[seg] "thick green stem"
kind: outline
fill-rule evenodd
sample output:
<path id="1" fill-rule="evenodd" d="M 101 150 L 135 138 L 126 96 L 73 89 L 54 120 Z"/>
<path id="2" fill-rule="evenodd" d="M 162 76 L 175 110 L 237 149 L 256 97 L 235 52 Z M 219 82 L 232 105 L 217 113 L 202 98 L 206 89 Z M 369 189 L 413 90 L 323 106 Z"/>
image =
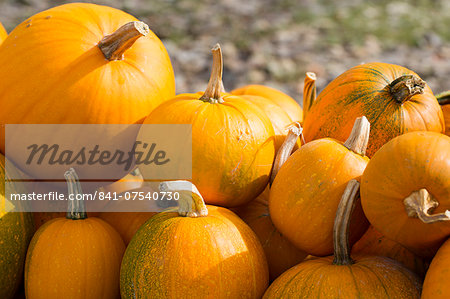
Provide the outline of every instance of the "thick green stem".
<path id="1" fill-rule="evenodd" d="M 407 101 L 413 96 L 417 94 L 423 94 L 426 84 L 422 79 L 414 75 L 404 75 L 392 81 L 389 85 L 389 90 L 393 97 L 397 102 L 402 104 Z"/>
<path id="2" fill-rule="evenodd" d="M 106 59 L 111 61 L 116 60 L 122 60 L 124 52 L 128 49 L 135 43 L 138 38 L 145 36 L 149 33 L 149 29 L 148 25 L 142 22 L 134 21 L 135 22 L 130 22 L 124 25 L 111 34 L 103 37 L 101 41 L 98 44 L 98 46 L 104 55 Z"/>
<path id="3" fill-rule="evenodd" d="M 69 199 L 68 202 L 68 209 L 66 214 L 66 218 L 74 220 L 81 220 L 87 218 L 86 208 L 84 200 L 82 196 L 83 193 L 81 187 L 78 176 L 76 172 L 73 168 L 70 168 L 64 175 L 67 183 Z"/>
<path id="4" fill-rule="evenodd" d="M 440 105 L 446 105 L 450 104 L 450 90 L 441 93 L 437 95 L 436 96 L 437 99 Z"/>
<path id="5" fill-rule="evenodd" d="M 224 90 L 222 79 L 223 67 L 223 62 L 221 49 L 219 44 L 216 44 L 212 49 L 213 60 L 213 64 L 209 82 L 205 91 L 200 100 L 211 103 L 222 103 L 223 101 L 221 94 Z"/>
<path id="6" fill-rule="evenodd" d="M 350 255 L 351 249 L 349 245 L 349 230 L 351 218 L 354 209 L 359 195 L 360 183 L 355 179 L 349 181 L 337 209 L 333 232 L 334 256 L 333 264 L 338 265 L 349 265 L 354 263 Z"/>
<path id="7" fill-rule="evenodd" d="M 204 201 L 201 195 L 195 185 L 188 181 L 182 180 L 178 180 L 176 181 L 168 181 L 160 183 L 159 188 L 161 192 L 167 192 L 178 193 L 179 197 L 178 202 L 178 214 L 182 216 L 194 218 L 208 215 L 208 211 Z"/>

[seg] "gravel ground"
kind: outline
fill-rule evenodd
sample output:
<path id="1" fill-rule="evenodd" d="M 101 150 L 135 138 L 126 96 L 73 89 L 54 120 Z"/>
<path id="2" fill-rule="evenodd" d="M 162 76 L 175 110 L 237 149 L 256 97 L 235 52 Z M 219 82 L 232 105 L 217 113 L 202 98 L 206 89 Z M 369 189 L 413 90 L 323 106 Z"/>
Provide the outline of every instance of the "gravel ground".
<path id="1" fill-rule="evenodd" d="M 106 1 L 102 0 L 94 3 L 109 5 L 129 12 L 148 24 L 153 31 L 162 39 L 171 57 L 176 74 L 177 92 L 192 92 L 204 89 L 209 77 L 209 67 L 211 62 L 210 49 L 217 41 L 221 44 L 224 55 L 224 86 L 228 90 L 251 83 L 265 84 L 280 89 L 300 101 L 305 71 L 312 71 L 317 73 L 319 92 L 330 81 L 348 68 L 364 62 L 379 61 L 402 65 L 416 71 L 430 86 L 435 93 L 450 89 L 450 0 L 385 1 L 367 1 L 359 0 L 335 2 L 331 0 L 314 1 L 302 0 L 225 0 L 221 1 L 171 0 L 124 0 Z M 0 0 L 0 20 L 9 31 L 28 17 L 37 12 L 68 1 L 34 0 Z"/>

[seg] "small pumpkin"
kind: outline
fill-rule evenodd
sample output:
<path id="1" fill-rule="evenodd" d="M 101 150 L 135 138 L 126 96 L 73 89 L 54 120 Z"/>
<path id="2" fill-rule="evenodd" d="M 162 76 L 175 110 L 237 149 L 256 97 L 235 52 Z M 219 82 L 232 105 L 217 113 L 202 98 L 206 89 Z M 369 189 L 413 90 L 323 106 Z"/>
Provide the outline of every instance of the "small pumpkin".
<path id="1" fill-rule="evenodd" d="M 399 262 L 418 275 L 423 278 L 425 275 L 428 265 L 426 261 L 423 258 L 419 257 L 409 250 L 400 244 L 387 238 L 379 232 L 372 226 L 369 227 L 365 234 L 352 246 L 352 254 L 359 254 L 381 256 L 390 258 Z"/>
<path id="2" fill-rule="evenodd" d="M 422 299 L 442 299 L 447 298 L 450 291 L 450 286 L 448 280 L 449 276 L 448 273 L 450 266 L 449 258 L 450 254 L 450 239 L 448 239 L 439 249 L 432 261 L 428 270 L 423 284 Z"/>
<path id="3" fill-rule="evenodd" d="M 360 177 L 364 170 L 369 160 L 364 154 L 367 145 L 370 124 L 364 116 L 356 120 L 352 133 L 344 144 L 336 140 L 329 138 L 319 139 L 305 144 L 290 156 L 280 169 L 270 190 L 269 207 L 271 219 L 278 230 L 299 249 L 315 256 L 323 256 L 331 254 L 333 250 L 332 234 L 333 230 L 333 218 L 345 187 L 349 180 Z M 359 204 L 353 216 L 350 244 L 352 244 L 358 240 L 368 227 L 368 223 Z"/>
<path id="4" fill-rule="evenodd" d="M 330 137 L 344 142 L 350 132 L 352 124 L 356 118 L 365 115 L 371 124 L 371 132 L 367 152 L 367 156 L 371 157 L 380 147 L 391 139 L 406 132 L 426 130 L 437 132 L 444 132 L 444 122 L 442 112 L 437 101 L 428 85 L 415 73 L 410 70 L 400 66 L 384 63 L 368 63 L 351 68 L 332 81 L 318 96 L 304 120 L 304 135 L 306 142 L 325 137 Z"/>
<path id="5" fill-rule="evenodd" d="M 7 37 L 0 48 L 0 107 L 0 125 L 9 124 L 140 124 L 146 116 L 157 106 L 175 95 L 175 83 L 173 69 L 168 55 L 161 41 L 149 30 L 148 26 L 125 12 L 105 6 L 85 3 L 69 3 L 40 12 L 17 26 Z M 96 127 L 98 135 L 114 144 L 133 142 L 136 135 L 123 133 L 124 127 L 110 126 Z M 17 164 L 31 176 L 42 178 L 44 169 L 40 166 Z M 105 177 L 103 167 L 89 167 L 90 172 L 100 172 L 94 178 Z M 11 136 L 7 141 L 22 146 L 24 137 Z M 3 128 L 0 132 L 0 151 L 5 152 L 5 133 Z M 58 178 L 63 169 L 53 168 L 44 171 L 52 172 L 51 179 Z M 17 156 L 23 151 L 11 151 L 10 160 L 20 160 Z M 81 178 L 86 178 L 85 169 L 78 165 L 78 171 Z M 89 174 L 89 179 L 93 178 L 94 174 Z"/>
<path id="6" fill-rule="evenodd" d="M 119 234 L 108 224 L 99 218 L 93 217 L 87 218 L 84 205 L 84 201 L 80 200 L 69 201 L 69 206 L 66 218 L 56 218 L 44 224 L 33 237 L 28 250 L 25 269 L 25 294 L 27 298 L 120 298 L 119 287 L 119 275 L 120 265 L 125 246 Z M 83 194 L 75 172 L 72 168 L 65 175 L 68 184 L 69 194 Z"/>
<path id="7" fill-rule="evenodd" d="M 8 34 L 7 33 L 7 32 L 3 26 L 1 22 L 0 24 L 0 45 L 3 41 L 4 40 L 5 40 Z"/>
<path id="8" fill-rule="evenodd" d="M 438 101 L 441 106 L 443 112 L 445 124 L 445 134 L 450 137 L 450 91 L 448 91 L 440 94 L 436 96 L 436 97 Z"/>
<path id="9" fill-rule="evenodd" d="M 7 190 L 12 194 L 24 194 L 24 187 L 18 182 L 8 181 L 9 176 L 17 180 L 17 175 L 10 175 L 14 169 L 8 165 L 8 173 L 5 172 L 5 157 L 0 154 L 0 192 L 0 291 L 0 298 L 12 299 L 23 279 L 23 271 L 28 245 L 34 233 L 34 227 L 32 214 L 28 212 L 22 212 L 29 210 L 28 203 L 20 201 L 7 201 L 5 191 Z"/>
<path id="10" fill-rule="evenodd" d="M 262 247 L 254 233 L 241 219 L 228 209 L 206 205 L 194 185 L 186 181 L 162 182 L 161 191 L 176 192 L 180 194 L 178 211 L 174 209 L 162 212 L 152 217 L 140 228 L 127 247 L 121 267 L 121 294 L 123 299 L 156 297 L 161 298 L 260 298 L 268 286 L 268 268 Z"/>
<path id="11" fill-rule="evenodd" d="M 361 201 L 364 212 L 371 224 L 386 237 L 401 244 L 420 256 L 427 257 L 432 257 L 440 246 L 450 234 L 450 180 L 450 137 L 440 133 L 424 131 L 420 132 L 412 132 L 396 137 L 382 147 L 372 158 L 363 174 L 361 181 Z"/>
<path id="12" fill-rule="evenodd" d="M 333 232 L 334 248 L 334 256 L 320 258 L 312 257 L 288 270 L 272 283 L 265 293 L 263 298 L 375 298 L 420 298 L 421 282 L 417 276 L 397 262 L 388 258 L 366 255 L 356 255 L 351 258 L 348 240 L 351 215 L 358 196 L 359 183 L 355 180 L 351 180 L 347 186 L 337 210 Z"/>
<path id="13" fill-rule="evenodd" d="M 269 214 L 269 187 L 266 187 L 265 191 L 256 198 L 245 205 L 232 209 L 240 218 L 246 222 L 255 233 L 260 240 L 266 256 L 269 268 L 269 274 L 271 282 L 288 269 L 297 264 L 305 258 L 307 254 L 298 249 L 277 230 L 272 221 Z M 294 125 L 289 130 L 288 136 L 277 154 L 276 161 L 272 170 L 272 178 L 275 177 L 278 170 L 288 157 L 295 146 L 296 141 L 301 133 L 301 127 Z"/>
<path id="14" fill-rule="evenodd" d="M 216 45 L 212 50 L 213 54 L 213 65 L 210 80 L 204 93 L 181 94 L 169 101 L 160 105 L 145 119 L 144 124 L 192 124 L 192 181 L 197 187 L 207 203 L 229 207 L 239 206 L 246 203 L 261 193 L 267 185 L 275 154 L 274 133 L 272 126 L 268 117 L 259 107 L 242 97 L 223 92 L 222 75 L 222 56 L 220 46 Z M 145 140 L 145 125 L 138 134 L 138 140 Z M 147 168 L 140 169 L 146 179 Z"/>

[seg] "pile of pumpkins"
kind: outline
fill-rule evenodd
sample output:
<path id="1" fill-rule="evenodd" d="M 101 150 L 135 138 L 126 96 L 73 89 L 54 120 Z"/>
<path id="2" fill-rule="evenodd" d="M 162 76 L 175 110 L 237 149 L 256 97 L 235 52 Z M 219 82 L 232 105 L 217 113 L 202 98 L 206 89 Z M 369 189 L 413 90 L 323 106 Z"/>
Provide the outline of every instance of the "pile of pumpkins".
<path id="1" fill-rule="evenodd" d="M 266 86 L 250 85 L 227 92 L 222 85 L 222 53 L 218 44 L 212 49 L 213 61 L 210 80 L 204 92 L 175 95 L 175 80 L 169 57 L 162 43 L 145 24 L 126 13 L 112 8 L 91 4 L 71 3 L 38 13 L 16 27 L 9 35 L 0 29 L 0 124 L 192 124 L 192 179 L 188 181 L 167 181 L 160 184 L 160 190 L 179 192 L 178 205 L 162 212 L 86 213 L 82 200 L 68 208 L 67 214 L 6 212 L 0 215 L 0 298 L 13 298 L 23 279 L 26 298 L 311 298 L 447 298 L 449 293 L 450 243 L 450 157 L 450 117 L 449 92 L 435 96 L 427 84 L 412 71 L 400 66 L 383 63 L 368 63 L 351 68 L 332 81 L 316 98 L 315 75 L 307 72 L 303 95 L 303 109 L 288 95 Z M 83 193 L 77 173 L 71 168 L 65 174 L 69 194 Z M 129 174 L 119 191 L 143 190 L 142 176 Z M 39 169 L 28 170 L 18 163 L 17 167 L 32 177 Z M 0 151 L 5 152 L 4 129 L 0 133 Z M 16 190 L 22 188 L 18 182 L 7 182 Z M 118 137 L 112 132 L 104 132 L 113 140 Z M 3 160 L 0 175 L 5 179 Z"/>

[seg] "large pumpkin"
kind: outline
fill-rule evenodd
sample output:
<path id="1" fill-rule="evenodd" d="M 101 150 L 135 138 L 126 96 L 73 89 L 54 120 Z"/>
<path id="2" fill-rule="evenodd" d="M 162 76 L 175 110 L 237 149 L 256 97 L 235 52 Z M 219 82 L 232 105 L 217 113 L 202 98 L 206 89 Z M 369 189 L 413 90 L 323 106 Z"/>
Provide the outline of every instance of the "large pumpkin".
<path id="1" fill-rule="evenodd" d="M 385 236 L 405 246 L 420 256 L 431 257 L 442 243 L 450 234 L 450 216 L 448 211 L 450 206 L 450 138 L 442 133 L 425 132 L 411 132 L 397 137 L 386 144 L 374 155 L 363 174 L 361 181 L 361 201 L 364 212 L 372 225 Z"/>
<path id="2" fill-rule="evenodd" d="M 180 193 L 178 210 L 166 211 L 155 215 L 140 228 L 128 246 L 123 259 L 121 270 L 121 294 L 123 299 L 138 298 L 260 298 L 268 286 L 268 268 L 262 247 L 252 230 L 232 212 L 224 208 L 205 205 L 201 196 L 193 185 L 186 181 L 163 182 L 163 191 Z"/>
<path id="3" fill-rule="evenodd" d="M 440 132 L 444 132 L 444 124 L 442 112 L 429 86 L 413 72 L 401 66 L 383 63 L 368 63 L 350 69 L 331 82 L 318 96 L 308 113 L 304 121 L 304 135 L 306 142 L 323 137 L 331 137 L 344 142 L 350 132 L 352 124 L 357 117 L 366 116 L 371 124 L 371 131 L 367 154 L 370 157 L 384 144 L 391 139 L 406 132 L 425 130 Z"/>
<path id="4" fill-rule="evenodd" d="M 27 210 L 28 203 L 19 201 L 6 201 L 5 196 L 5 188 L 7 183 L 7 190 L 11 193 L 19 194 L 24 193 L 24 189 L 19 183 L 5 180 L 9 176 L 9 172 L 14 170 L 8 166 L 8 174 L 5 174 L 5 160 L 4 156 L 0 155 L 0 247 L 0 298 L 8 299 L 13 297 L 19 286 L 22 281 L 23 269 L 28 245 L 34 232 L 33 218 L 31 213 L 21 212 Z"/>
<path id="5" fill-rule="evenodd" d="M 231 210 L 234 212 L 250 226 L 259 239 L 263 247 L 267 260 L 269 268 L 269 275 L 271 282 L 285 271 L 300 262 L 306 257 L 306 253 L 298 249 L 277 230 L 270 217 L 269 210 L 269 196 L 270 192 L 268 186 L 263 193 L 258 196 L 257 198 L 242 206 L 237 207 Z M 271 182 L 275 176 L 282 164 L 284 163 L 291 153 L 301 132 L 301 128 L 294 126 L 289 129 L 288 136 L 277 154 L 276 161 L 272 170 Z"/>
<path id="6" fill-rule="evenodd" d="M 421 282 L 417 276 L 397 262 L 387 258 L 368 255 L 361 255 L 350 257 L 350 249 L 348 245 L 348 235 L 349 223 L 358 193 L 359 184 L 356 180 L 352 180 L 347 187 L 337 211 L 333 236 L 334 242 L 334 256 L 319 258 L 310 258 L 287 271 L 271 284 L 263 298 L 377 298 L 420 298 Z"/>
<path id="7" fill-rule="evenodd" d="M 7 35 L 8 35 L 5 29 L 1 23 L 0 24 L 0 44 L 2 43 L 5 38 L 6 40 Z"/>
<path id="8" fill-rule="evenodd" d="M 0 120 L 1 124 L 139 124 L 159 104 L 175 95 L 174 75 L 168 54 L 158 37 L 151 32 L 146 24 L 137 21 L 135 17 L 114 8 L 86 3 L 71 3 L 46 10 L 31 17 L 16 27 L 5 40 L 0 49 Z M 117 127 L 106 126 L 98 129 L 98 137 L 121 144 L 123 131 L 117 132 Z M 25 168 L 28 174 L 37 177 L 44 171 L 43 167 L 30 167 Z M 0 133 L 0 151 L 5 152 L 4 129 Z M 77 165 L 80 177 L 84 177 L 82 167 Z M 62 171 L 55 171 L 53 178 L 58 177 Z M 16 138 L 11 142 L 20 142 Z"/>
<path id="9" fill-rule="evenodd" d="M 87 218 L 82 201 L 76 200 L 69 203 L 67 218 L 56 218 L 44 224 L 33 237 L 28 250 L 25 269 L 25 296 L 30 299 L 37 298 L 120 298 L 119 289 L 119 275 L 120 265 L 125 246 L 119 234 L 107 223 L 96 217 Z M 81 194 L 81 189 L 74 171 L 70 170 L 66 174 L 70 194 L 76 195 Z"/>
<path id="10" fill-rule="evenodd" d="M 345 144 L 329 138 L 320 139 L 307 143 L 294 152 L 283 165 L 276 176 L 270 191 L 269 206 L 271 219 L 278 230 L 298 248 L 310 254 L 318 256 L 330 255 L 333 251 L 333 244 L 332 237 L 334 216 L 342 194 L 348 181 L 360 177 L 364 170 L 369 160 L 364 154 L 369 134 L 369 124 L 366 118 L 362 117 L 355 122 L 354 129 Z M 351 244 L 357 241 L 365 231 L 368 225 L 359 204 L 357 210 L 353 215 L 352 232 L 350 239 Z"/>
<path id="11" fill-rule="evenodd" d="M 436 96 L 441 107 L 443 112 L 445 124 L 445 134 L 449 136 L 450 136 L 450 91 L 447 91 Z"/>
<path id="12" fill-rule="evenodd" d="M 213 49 L 213 67 L 209 83 L 204 93 L 182 94 L 156 108 L 145 120 L 143 124 L 192 124 L 192 181 L 197 187 L 207 203 L 229 207 L 241 205 L 253 199 L 263 191 L 268 182 L 275 154 L 274 133 L 272 126 L 268 117 L 259 107 L 242 97 L 223 92 L 222 77 L 222 56 L 220 48 L 217 44 Z M 145 142 L 145 125 L 137 137 Z M 140 167 L 142 173 L 145 179 L 147 168 Z"/>
<path id="13" fill-rule="evenodd" d="M 439 249 L 432 261 L 428 270 L 424 281 L 422 295 L 421 299 L 444 299 L 449 297 L 450 287 L 449 281 L 450 255 L 450 239 L 448 239 Z"/>

